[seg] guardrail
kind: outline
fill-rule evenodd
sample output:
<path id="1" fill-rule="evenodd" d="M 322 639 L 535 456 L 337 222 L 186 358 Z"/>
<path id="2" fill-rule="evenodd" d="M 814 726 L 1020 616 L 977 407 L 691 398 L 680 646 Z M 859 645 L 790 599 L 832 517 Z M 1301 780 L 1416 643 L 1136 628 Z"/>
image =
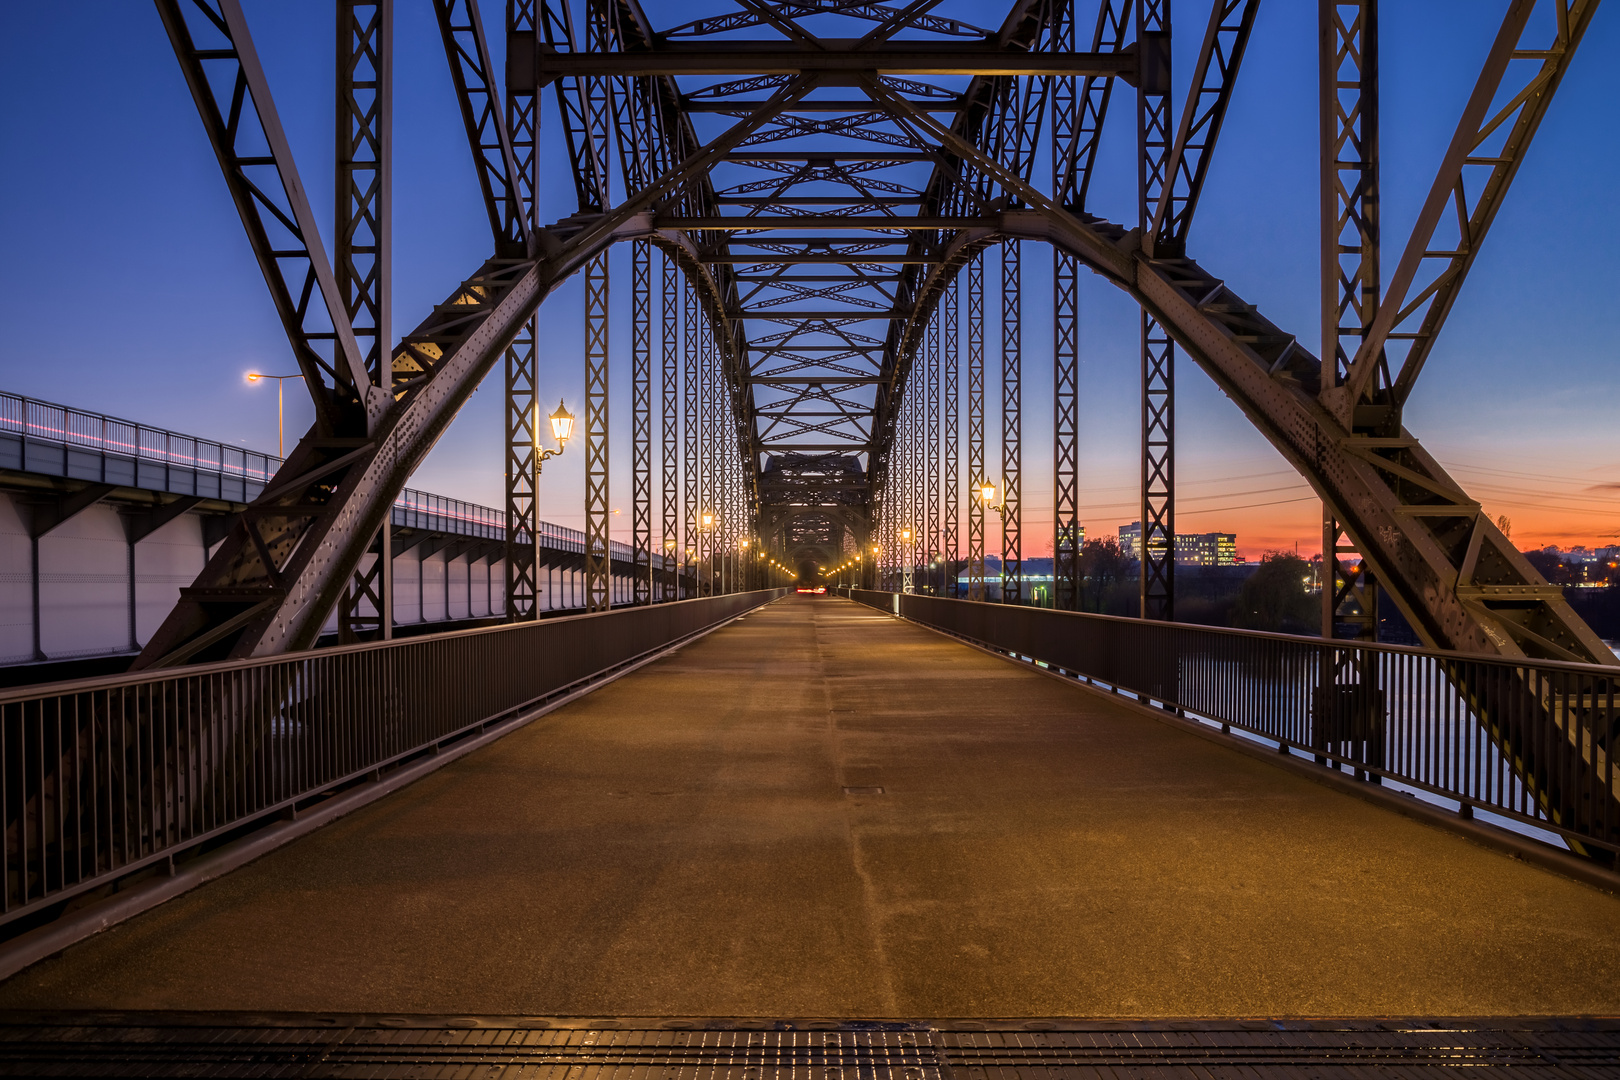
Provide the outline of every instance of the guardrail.
<path id="1" fill-rule="evenodd" d="M 1471 817 L 1476 809 L 1560 835 L 1577 851 L 1612 865 L 1620 848 L 1620 779 L 1613 756 L 1620 741 L 1620 667 L 1482 657 L 1476 655 L 1196 626 L 888 592 L 850 590 L 851 599 L 932 628 L 1199 720 L 1255 735 L 1372 782 L 1387 780 L 1455 802 L 1460 813 Z"/>
<path id="2" fill-rule="evenodd" d="M 234 502 L 252 502 L 283 462 L 281 457 L 0 391 L 0 435 L 22 436 L 9 453 L 0 445 L 0 467 Z M 505 511 L 408 488 L 396 499 L 391 519 L 395 526 L 491 539 L 505 540 Z M 541 521 L 538 530 L 542 548 L 583 555 L 585 549 L 585 532 Z M 610 545 L 614 560 L 635 562 L 634 546 L 614 540 Z M 654 566 L 669 569 L 676 561 L 660 551 L 649 555 Z"/>
<path id="3" fill-rule="evenodd" d="M 610 612 L 192 667 L 0 691 L 0 802 L 6 818 L 0 849 L 0 926 L 75 897 L 271 818 L 309 800 L 525 711 L 784 594 L 779 589 L 620 609 Z"/>

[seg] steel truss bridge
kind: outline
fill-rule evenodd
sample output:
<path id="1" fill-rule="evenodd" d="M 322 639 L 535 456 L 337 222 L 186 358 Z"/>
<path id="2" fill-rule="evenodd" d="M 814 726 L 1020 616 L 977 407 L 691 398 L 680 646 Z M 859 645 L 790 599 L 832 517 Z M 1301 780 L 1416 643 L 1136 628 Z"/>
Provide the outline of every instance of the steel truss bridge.
<path id="1" fill-rule="evenodd" d="M 1059 609 L 1078 606 L 1078 279 L 1083 268 L 1120 288 L 1141 306 L 1142 618 L 1174 619 L 1175 371 L 1179 352 L 1206 373 L 1321 496 L 1331 582 L 1323 620 L 1372 636 L 1380 588 L 1431 649 L 1529 662 L 1612 663 L 1612 655 L 1402 423 L 1409 398 L 1596 9 L 1596 0 L 1507 0 L 1490 8 L 1501 24 L 1393 273 L 1380 268 L 1377 0 L 1320 0 L 1322 356 L 1223 282 L 1218 251 L 1193 259 L 1192 228 L 1260 2 L 1217 0 L 1209 8 L 1185 101 L 1173 93 L 1170 0 L 1021 0 L 981 27 L 939 13 L 940 0 L 744 0 L 693 20 L 641 0 L 512 0 L 492 15 L 472 0 L 433 0 L 490 231 L 490 256 L 397 342 L 390 341 L 391 0 L 338 0 L 337 199 L 333 248 L 323 246 L 239 0 L 158 0 L 156 4 L 316 407 L 317 419 L 144 650 L 138 668 L 272 656 L 310 647 L 334 607 L 349 640 L 386 634 L 388 512 L 405 483 L 479 383 L 502 368 L 506 413 L 508 611 L 515 621 L 534 618 L 537 450 L 544 438 L 535 386 L 545 298 L 573 274 L 585 278 L 585 553 L 592 611 L 609 607 L 609 248 L 631 245 L 632 547 L 638 566 L 671 551 L 699 568 L 700 593 L 715 593 L 719 560 L 752 544 L 742 588 L 784 583 L 781 569 L 860 559 L 867 588 L 912 588 L 936 561 L 965 560 L 973 599 L 984 597 L 987 500 L 970 494 L 998 480 L 1004 601 L 1023 602 L 1022 265 L 1046 247 L 1054 266 L 1055 598 Z M 1495 739 L 1530 783 L 1536 744 L 1569 743 L 1604 775 L 1616 731 L 1590 705 L 1495 685 L 1467 691 Z M 1100 206 L 1091 197 L 1104 124 L 1135 128 L 1138 181 L 1134 206 Z M 577 198 L 560 214 L 539 204 L 542 124 L 557 124 Z M 1612 816 L 1613 786 L 1568 800 L 1539 778 L 1536 789 L 1569 813 Z M 674 581 L 637 573 L 637 604 L 673 599 Z M 1541 727 L 1503 726 L 1509 705 L 1537 710 Z M 986 339 L 1000 344 L 999 394 L 986 371 Z M 504 72 L 491 64 L 490 35 L 505 34 Z M 1324 677 L 1353 685 L 1372 677 L 1349 666 Z M 992 430 L 1002 460 L 985 460 Z"/>

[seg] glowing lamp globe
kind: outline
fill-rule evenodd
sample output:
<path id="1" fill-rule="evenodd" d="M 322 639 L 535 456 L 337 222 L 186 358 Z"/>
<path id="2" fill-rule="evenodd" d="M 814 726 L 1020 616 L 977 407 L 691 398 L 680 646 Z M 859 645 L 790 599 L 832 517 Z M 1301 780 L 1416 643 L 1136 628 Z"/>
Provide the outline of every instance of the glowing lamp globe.
<path id="1" fill-rule="evenodd" d="M 548 416 L 553 436 L 559 445 L 565 444 L 572 436 L 576 420 L 575 416 L 567 411 L 560 399 L 558 409 Z"/>

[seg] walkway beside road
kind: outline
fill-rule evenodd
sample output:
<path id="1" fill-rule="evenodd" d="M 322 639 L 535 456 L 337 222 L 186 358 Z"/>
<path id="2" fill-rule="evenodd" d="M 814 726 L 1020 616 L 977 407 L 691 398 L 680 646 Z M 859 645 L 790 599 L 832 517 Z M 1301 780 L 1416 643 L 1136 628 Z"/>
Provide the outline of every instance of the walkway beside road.
<path id="1" fill-rule="evenodd" d="M 0 1007 L 453 1013 L 642 1017 L 1415 1016 L 1620 1014 L 1620 900 L 1148 717 L 1126 706 L 840 599 L 793 598 L 761 610 L 304 839 L 0 984 Z"/>

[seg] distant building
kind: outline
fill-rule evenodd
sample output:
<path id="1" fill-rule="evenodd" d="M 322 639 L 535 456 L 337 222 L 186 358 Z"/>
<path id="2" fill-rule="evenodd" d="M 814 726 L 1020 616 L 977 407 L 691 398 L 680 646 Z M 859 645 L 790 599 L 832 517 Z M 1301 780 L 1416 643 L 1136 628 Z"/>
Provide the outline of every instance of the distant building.
<path id="1" fill-rule="evenodd" d="M 1235 534 L 1211 532 L 1200 534 L 1178 534 L 1175 538 L 1176 561 L 1180 564 L 1207 566 L 1230 566 L 1238 563 L 1235 539 Z"/>
<path id="2" fill-rule="evenodd" d="M 1211 532 L 1198 534 L 1178 534 L 1174 539 L 1176 563 L 1186 565 L 1211 566 L 1230 566 L 1239 564 L 1235 534 Z M 1141 559 L 1141 525 L 1139 521 L 1118 527 L 1118 537 L 1121 548 L 1129 551 L 1134 558 Z"/>
<path id="3" fill-rule="evenodd" d="M 1137 521 L 1129 524 L 1119 526 L 1117 534 L 1119 546 L 1130 553 L 1133 558 L 1141 560 L 1141 522 Z"/>
<path id="4" fill-rule="evenodd" d="M 1086 541 L 1086 530 L 1084 525 L 1077 525 L 1077 536 L 1075 542 L 1075 551 L 1083 547 Z"/>

